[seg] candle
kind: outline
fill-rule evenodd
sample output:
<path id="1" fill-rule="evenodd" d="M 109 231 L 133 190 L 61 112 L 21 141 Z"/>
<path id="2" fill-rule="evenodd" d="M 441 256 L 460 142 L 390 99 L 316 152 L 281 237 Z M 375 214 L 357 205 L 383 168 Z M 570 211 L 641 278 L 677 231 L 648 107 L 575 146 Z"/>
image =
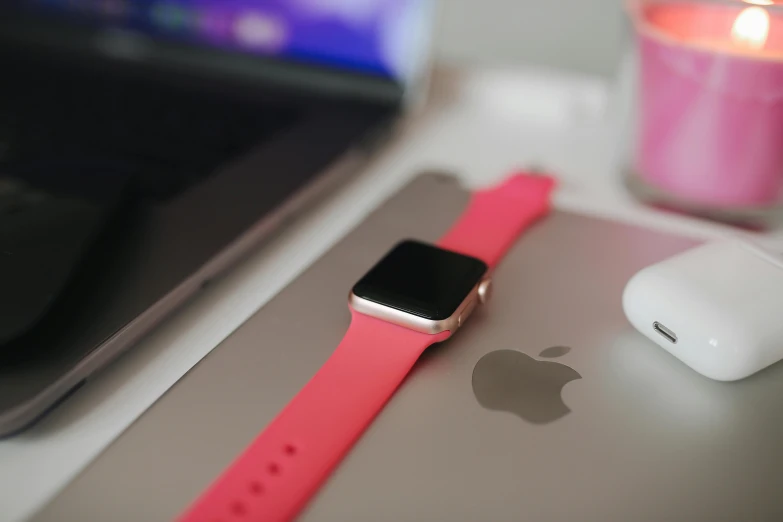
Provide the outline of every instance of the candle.
<path id="1" fill-rule="evenodd" d="M 638 31 L 640 59 L 640 125 L 634 165 L 637 175 L 654 187 L 694 203 L 717 208 L 769 207 L 780 203 L 783 192 L 783 13 L 768 0 L 755 0 L 745 3 L 669 2 L 642 0 L 631 9 Z"/>

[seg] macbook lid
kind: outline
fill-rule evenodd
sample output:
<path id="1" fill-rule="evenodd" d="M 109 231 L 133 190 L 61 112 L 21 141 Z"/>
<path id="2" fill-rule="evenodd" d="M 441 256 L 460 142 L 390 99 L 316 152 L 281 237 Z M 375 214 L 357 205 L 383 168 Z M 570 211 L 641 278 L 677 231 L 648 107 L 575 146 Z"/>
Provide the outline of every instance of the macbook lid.
<path id="1" fill-rule="evenodd" d="M 48 53 L 57 53 L 145 67 L 159 71 L 173 71 L 307 91 L 395 101 L 422 82 L 428 65 L 434 0 L 329 0 L 13 0 L 0 6 L 0 43 L 4 39 L 11 50 L 18 50 L 20 45 Z"/>
<path id="2" fill-rule="evenodd" d="M 637 333 L 622 315 L 621 296 L 626 281 L 639 269 L 693 246 L 691 240 L 623 224 L 557 210 L 522 236 L 495 272 L 493 301 L 473 315 L 469 325 L 448 341 L 427 350 L 404 383 L 311 502 L 299 520 L 324 522 L 432 520 L 543 521 L 778 521 L 783 519 L 783 499 L 779 488 L 783 458 L 783 367 L 772 367 L 742 382 L 721 384 L 702 377 Z M 345 300 L 349 289 L 391 246 L 405 237 L 431 241 L 443 234 L 466 206 L 470 194 L 448 178 L 425 175 L 396 195 L 191 370 L 33 520 L 37 522 L 69 520 L 173 520 L 264 428 L 328 358 L 348 328 L 350 317 Z"/>

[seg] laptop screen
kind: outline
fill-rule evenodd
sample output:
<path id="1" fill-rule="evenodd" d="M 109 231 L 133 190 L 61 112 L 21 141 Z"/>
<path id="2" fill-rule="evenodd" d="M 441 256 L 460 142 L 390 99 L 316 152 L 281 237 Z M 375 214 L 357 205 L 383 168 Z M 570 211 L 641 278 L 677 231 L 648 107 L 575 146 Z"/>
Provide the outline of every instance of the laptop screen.
<path id="1" fill-rule="evenodd" d="M 120 29 L 155 38 L 299 62 L 326 66 L 397 79 L 405 79 L 415 55 L 427 44 L 420 39 L 425 38 L 430 17 L 431 0 L 19 0 L 23 8 L 41 15 L 64 19 L 72 23 Z"/>

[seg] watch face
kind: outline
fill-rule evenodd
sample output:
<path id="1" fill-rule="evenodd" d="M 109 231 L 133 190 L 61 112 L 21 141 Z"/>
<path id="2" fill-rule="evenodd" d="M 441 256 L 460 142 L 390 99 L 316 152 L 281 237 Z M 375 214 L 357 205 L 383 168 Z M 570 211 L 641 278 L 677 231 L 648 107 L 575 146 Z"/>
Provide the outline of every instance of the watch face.
<path id="1" fill-rule="evenodd" d="M 408 240 L 399 244 L 365 275 L 354 287 L 353 293 L 358 297 L 431 320 L 443 320 L 451 317 L 463 301 L 488 270 L 488 266 L 481 260 L 415 241 Z"/>

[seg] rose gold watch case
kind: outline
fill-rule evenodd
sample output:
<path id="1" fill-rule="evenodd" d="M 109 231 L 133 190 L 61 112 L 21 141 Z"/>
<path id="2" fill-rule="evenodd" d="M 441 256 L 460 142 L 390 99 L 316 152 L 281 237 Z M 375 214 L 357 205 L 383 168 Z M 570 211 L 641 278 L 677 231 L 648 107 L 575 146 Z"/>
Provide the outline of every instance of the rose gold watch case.
<path id="1" fill-rule="evenodd" d="M 459 327 L 463 326 L 478 304 L 485 304 L 490 294 L 491 278 L 487 272 L 482 278 L 471 290 L 455 311 L 449 318 L 441 320 L 431 320 L 360 297 L 351 291 L 349 295 L 349 306 L 357 312 L 419 332 L 427 334 L 437 334 L 447 331 L 454 333 Z"/>

